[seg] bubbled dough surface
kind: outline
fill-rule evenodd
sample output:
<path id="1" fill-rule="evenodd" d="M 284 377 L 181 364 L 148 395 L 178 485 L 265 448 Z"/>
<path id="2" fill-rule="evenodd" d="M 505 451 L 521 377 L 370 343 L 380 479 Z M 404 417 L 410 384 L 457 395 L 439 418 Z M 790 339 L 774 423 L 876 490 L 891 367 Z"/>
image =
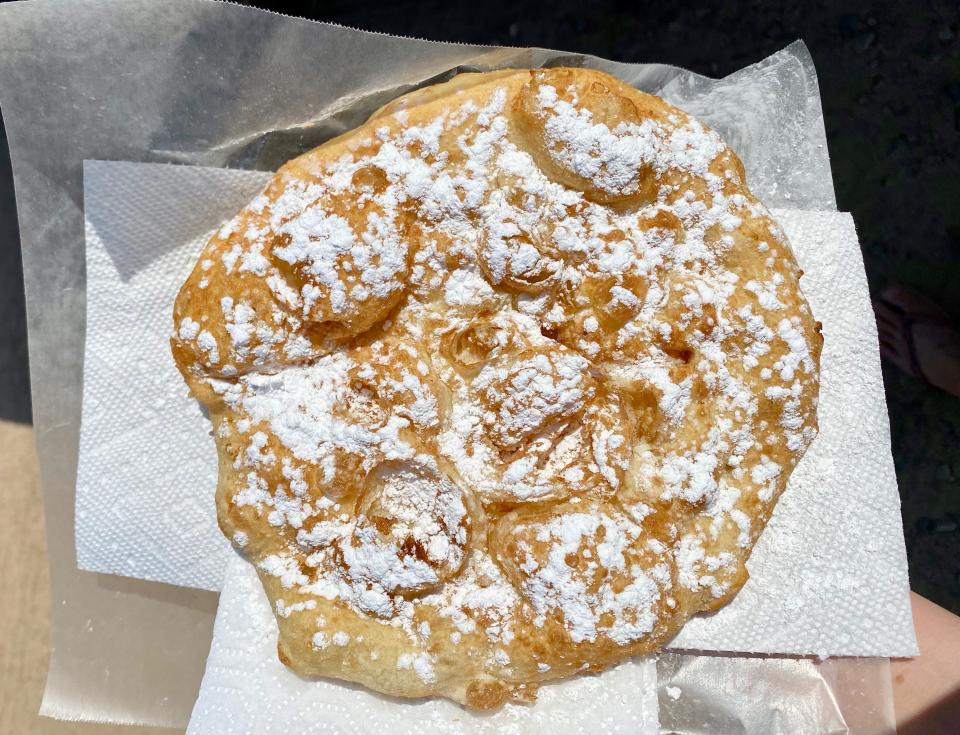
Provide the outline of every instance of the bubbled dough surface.
<path id="1" fill-rule="evenodd" d="M 795 464 L 815 434 L 820 336 L 799 288 L 800 274 L 781 230 L 749 192 L 738 159 L 711 130 L 665 103 L 595 71 L 558 69 L 467 75 L 394 101 L 363 126 L 286 164 L 262 193 L 211 239 L 175 303 L 173 353 L 191 389 L 210 408 L 220 457 L 218 515 L 222 530 L 256 565 L 280 624 L 279 657 L 298 672 L 348 679 L 395 696 L 445 696 L 480 709 L 535 697 L 538 682 L 605 667 L 662 646 L 691 615 L 724 605 L 746 581 L 745 562 Z"/>

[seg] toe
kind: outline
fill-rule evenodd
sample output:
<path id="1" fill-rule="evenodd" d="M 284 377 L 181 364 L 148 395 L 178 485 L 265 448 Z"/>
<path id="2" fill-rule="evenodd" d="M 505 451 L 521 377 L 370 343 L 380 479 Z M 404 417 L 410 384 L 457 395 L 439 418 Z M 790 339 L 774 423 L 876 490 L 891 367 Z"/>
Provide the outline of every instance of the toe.
<path id="1" fill-rule="evenodd" d="M 914 316 L 921 315 L 941 317 L 945 316 L 945 312 L 936 304 L 920 294 L 913 292 L 898 284 L 891 284 L 881 292 L 879 301 L 881 305 L 885 304 L 891 304 Z M 889 313 L 897 313 L 893 310 L 885 307 Z"/>
<path id="2" fill-rule="evenodd" d="M 896 327 L 883 323 L 878 320 L 877 326 L 878 330 L 878 337 L 882 342 L 886 342 L 892 345 L 898 345 L 901 340 L 900 330 Z"/>
<path id="3" fill-rule="evenodd" d="M 880 351 L 882 358 L 893 364 L 901 370 L 911 375 L 915 375 L 915 371 L 911 367 L 909 356 L 899 350 L 897 345 L 881 341 L 880 344 Z"/>
<path id="4" fill-rule="evenodd" d="M 900 315 L 890 307 L 888 303 L 882 300 L 878 299 L 872 302 L 875 314 L 880 319 L 892 322 L 900 320 Z"/>
<path id="5" fill-rule="evenodd" d="M 898 352 L 902 352 L 903 332 L 903 317 L 882 301 L 878 300 L 873 303 L 875 313 L 878 336 L 881 342 L 886 343 L 891 347 L 896 347 Z"/>
<path id="6" fill-rule="evenodd" d="M 882 336 L 879 338 L 879 348 L 882 357 L 890 359 L 899 354 L 898 345 L 893 341 Z"/>

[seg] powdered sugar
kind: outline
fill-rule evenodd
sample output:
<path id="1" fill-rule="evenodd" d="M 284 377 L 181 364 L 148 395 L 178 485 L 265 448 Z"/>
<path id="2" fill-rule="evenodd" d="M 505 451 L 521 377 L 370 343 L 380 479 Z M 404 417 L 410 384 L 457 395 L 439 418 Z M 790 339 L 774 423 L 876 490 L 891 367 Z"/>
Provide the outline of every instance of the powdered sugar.
<path id="1" fill-rule="evenodd" d="M 446 303 L 452 306 L 478 305 L 488 298 L 494 296 L 494 291 L 478 272 L 466 269 L 457 269 L 450 275 L 445 288 L 444 296 Z"/>
<path id="2" fill-rule="evenodd" d="M 496 407 L 496 417 L 489 429 L 498 445 L 509 447 L 538 430 L 553 418 L 578 412 L 590 392 L 585 383 L 585 372 L 588 362 L 577 354 L 559 353 L 546 354 L 538 353 L 526 360 L 511 365 L 508 369 L 487 365 L 473 382 L 473 389 L 485 397 L 488 404 Z"/>
<path id="3" fill-rule="evenodd" d="M 669 130 L 650 118 L 640 123 L 622 122 L 613 130 L 601 122 L 595 121 L 590 110 L 578 107 L 559 97 L 556 89 L 548 84 L 539 86 L 538 101 L 545 118 L 545 132 L 552 143 L 551 154 L 571 170 L 610 194 L 630 194 L 638 188 L 638 180 L 644 168 L 649 167 L 657 174 L 672 168 L 703 175 L 709 164 L 725 146 L 715 133 L 706 130 L 698 121 L 691 119 L 684 125 Z"/>
<path id="4" fill-rule="evenodd" d="M 261 570 L 270 575 L 278 578 L 284 588 L 291 588 L 298 585 L 303 585 L 307 583 L 307 577 L 302 573 L 298 561 L 292 556 L 270 555 L 261 560 L 258 565 Z"/>
<path id="5" fill-rule="evenodd" d="M 189 340 L 195 338 L 201 326 L 195 321 L 188 317 L 186 317 L 181 321 L 178 332 L 178 335 L 181 340 Z"/>
<path id="6" fill-rule="evenodd" d="M 412 669 L 421 680 L 426 683 L 432 683 L 436 681 L 436 675 L 434 671 L 432 657 L 426 653 L 413 654 L 407 653 L 399 655 L 396 665 L 398 669 Z"/>
<path id="7" fill-rule="evenodd" d="M 746 499 L 768 500 L 781 488 L 785 471 L 781 455 L 755 459 L 770 430 L 759 423 L 760 399 L 777 401 L 788 447 L 799 451 L 809 439 L 807 392 L 816 368 L 805 321 L 789 315 L 795 287 L 775 271 L 742 282 L 724 259 L 739 230 L 763 209 L 728 185 L 732 175 L 709 170 L 725 147 L 715 134 L 685 116 L 605 124 L 573 94 L 542 83 L 537 97 L 548 153 L 556 163 L 610 196 L 627 196 L 656 178 L 655 199 L 631 209 L 607 207 L 547 176 L 541 151 L 524 150 L 511 131 L 510 87 L 491 88 L 486 97 L 410 126 L 386 117 L 334 160 L 310 159 L 310 181 L 292 178 L 249 210 L 261 216 L 243 232 L 229 227 L 213 268 L 264 283 L 263 298 L 240 289 L 218 299 L 221 330 L 187 315 L 177 324 L 177 336 L 215 365 L 224 353 L 238 377 L 209 381 L 233 415 L 223 435 L 241 446 L 233 467 L 242 478 L 230 500 L 297 541 L 260 561 L 260 569 L 323 607 L 334 604 L 370 624 L 399 628 L 411 641 L 395 663 L 427 685 L 437 682 L 436 658 L 423 648 L 446 618 L 445 646 L 468 642 L 487 666 L 511 666 L 511 643 L 535 627 L 559 624 L 573 644 L 610 640 L 624 647 L 653 635 L 658 621 L 682 611 L 669 593 L 675 571 L 681 587 L 722 597 L 755 533 Z M 670 507 L 675 547 L 641 528 L 655 508 Z M 513 538 L 520 555 L 505 575 L 487 539 Z M 312 638 L 317 650 L 360 641 L 325 629 Z M 280 618 L 313 608 L 277 602 Z M 527 527 L 523 512 L 533 502 L 542 514 Z M 720 535 L 725 527 L 738 531 L 735 546 Z M 667 185 L 682 173 L 685 191 Z"/>
<path id="8" fill-rule="evenodd" d="M 372 294 L 383 299 L 403 286 L 398 277 L 405 271 L 407 247 L 389 218 L 372 214 L 368 221 L 369 235 L 358 235 L 343 216 L 326 212 L 320 204 L 308 207 L 278 227 L 278 234 L 289 237 L 288 244 L 273 250 L 277 257 L 292 265 L 301 266 L 314 280 L 304 288 L 304 313 L 314 306 L 324 312 L 328 309 L 332 316 L 343 315 L 354 301 L 363 302 Z M 289 191 L 294 195 L 298 189 L 293 187 Z"/>
<path id="9" fill-rule="evenodd" d="M 655 582 L 638 568 L 628 568 L 625 553 L 639 535 L 640 529 L 626 518 L 615 518 L 602 512 L 586 513 L 569 512 L 555 517 L 540 527 L 536 534 L 536 542 L 547 545 L 545 555 L 538 554 L 523 541 L 518 544 L 527 557 L 521 567 L 525 575 L 521 588 L 539 616 L 534 622 L 543 626 L 548 613 L 559 612 L 573 642 L 594 641 L 602 628 L 606 636 L 623 645 L 650 632 L 656 619 L 652 609 L 661 593 Z M 598 561 L 583 572 L 568 563 L 571 556 L 586 556 L 592 549 Z M 617 574 L 630 580 L 626 585 L 613 584 Z M 602 622 L 609 617 L 613 622 Z"/>

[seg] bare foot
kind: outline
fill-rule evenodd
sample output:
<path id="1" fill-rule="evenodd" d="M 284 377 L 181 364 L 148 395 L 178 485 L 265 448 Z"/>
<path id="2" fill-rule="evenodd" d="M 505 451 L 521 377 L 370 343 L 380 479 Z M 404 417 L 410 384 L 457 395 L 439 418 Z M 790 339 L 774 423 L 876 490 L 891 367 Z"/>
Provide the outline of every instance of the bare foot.
<path id="1" fill-rule="evenodd" d="M 960 331 L 939 307 L 925 298 L 898 286 L 888 286 L 874 303 L 879 335 L 881 355 L 904 371 L 960 397 Z"/>

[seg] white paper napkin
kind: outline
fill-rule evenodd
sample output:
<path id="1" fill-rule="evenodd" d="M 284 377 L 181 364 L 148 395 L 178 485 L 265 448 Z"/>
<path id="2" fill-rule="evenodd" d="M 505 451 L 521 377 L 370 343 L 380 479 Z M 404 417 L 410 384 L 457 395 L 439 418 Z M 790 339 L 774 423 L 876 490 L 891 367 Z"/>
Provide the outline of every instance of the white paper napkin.
<path id="1" fill-rule="evenodd" d="M 216 452 L 209 425 L 198 403 L 188 397 L 186 387 L 172 359 L 169 344 L 174 299 L 212 227 L 251 200 L 271 175 L 223 169 L 88 161 L 84 163 L 84 202 L 86 233 L 87 314 L 81 431 L 76 499 L 77 565 L 82 569 L 213 590 L 220 589 L 231 548 L 217 529 L 213 495 L 217 479 Z"/>
<path id="2" fill-rule="evenodd" d="M 201 689 L 187 731 L 188 735 L 263 735 L 297 733 L 387 733 L 391 735 L 520 734 L 583 735 L 626 733 L 644 735 L 658 733 L 656 666 L 653 657 L 629 661 L 599 676 L 582 676 L 542 688 L 534 705 L 507 705 L 495 714 L 476 715 L 447 700 L 403 701 L 378 695 L 364 688 L 326 680 L 301 679 L 280 663 L 276 654 L 277 627 L 267 599 L 252 567 L 238 556 L 230 563 L 214 630 L 214 636 Z"/>
<path id="3" fill-rule="evenodd" d="M 804 274 L 800 284 L 816 318 L 822 322 L 824 338 L 818 413 L 820 433 L 798 465 L 748 563 L 751 578 L 734 600 L 715 614 L 692 619 L 669 645 L 673 648 L 754 652 L 858 656 L 912 656 L 918 654 L 909 601 L 909 586 L 898 490 L 890 446 L 889 425 L 880 366 L 877 333 L 860 249 L 852 217 L 847 213 L 774 210 L 773 214 L 785 230 Z"/>
<path id="4" fill-rule="evenodd" d="M 101 162 L 85 165 L 85 204 L 87 220 L 88 316 L 81 450 L 77 492 L 77 557 L 82 568 L 159 580 L 179 585 L 218 588 L 230 553 L 215 524 L 213 495 L 216 481 L 216 456 L 208 426 L 189 399 L 167 349 L 172 301 L 203 243 L 204 236 L 246 202 L 268 175 L 215 169 Z M 749 563 L 752 578 L 733 602 L 716 614 L 689 622 L 672 646 L 705 650 L 863 656 L 911 656 L 917 652 L 909 606 L 907 571 L 875 330 L 859 247 L 852 221 L 846 213 L 776 211 L 806 272 L 802 286 L 825 333 L 820 410 L 821 434 L 797 469 Z"/>

